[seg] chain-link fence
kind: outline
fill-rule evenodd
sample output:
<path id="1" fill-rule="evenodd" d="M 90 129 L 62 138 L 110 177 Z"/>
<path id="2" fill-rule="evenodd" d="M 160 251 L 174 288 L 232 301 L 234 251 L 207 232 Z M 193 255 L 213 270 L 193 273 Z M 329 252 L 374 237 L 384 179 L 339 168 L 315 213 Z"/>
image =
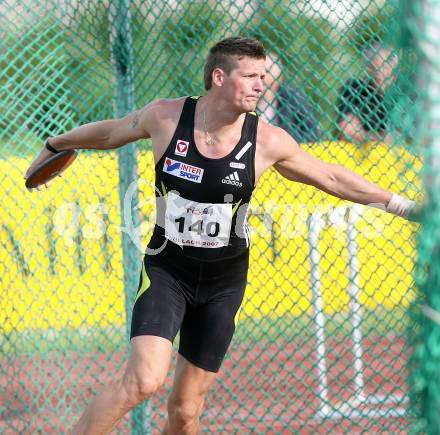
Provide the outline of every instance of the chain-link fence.
<path id="1" fill-rule="evenodd" d="M 416 118 L 421 112 L 415 78 L 419 51 L 414 50 L 414 30 L 406 26 L 408 13 L 416 21 L 424 12 L 409 2 L 373 0 L 319 1 L 178 1 L 160 2 L 132 0 L 4 0 L 0 5 L 0 121 L 2 224 L 0 231 L 0 325 L 1 390 L 0 433 L 64 433 L 103 384 L 113 381 L 124 366 L 129 345 L 127 327 L 136 290 L 142 254 L 154 222 L 153 157 L 147 140 L 114 152 L 83 152 L 67 174 L 44 192 L 30 194 L 24 189 L 23 174 L 47 136 L 58 134 L 82 123 L 119 116 L 156 98 L 203 94 L 202 69 L 210 45 L 224 37 L 238 34 L 258 37 L 269 51 L 267 89 L 257 109 L 263 118 L 286 129 L 306 150 L 325 161 L 339 163 L 390 190 L 413 199 L 421 192 Z M 308 187 L 288 182 L 273 171 L 264 175 L 255 192 L 249 218 L 253 236 L 249 282 L 232 344 L 201 421 L 207 433 L 246 433 L 409 432 L 414 422 L 408 399 L 408 309 L 415 299 L 413 277 L 417 226 L 376 210 L 337 200 Z M 157 433 L 164 423 L 166 393 L 162 393 L 127 416 L 118 426 L 117 433 Z"/>
<path id="2" fill-rule="evenodd" d="M 410 393 L 416 423 L 413 427 L 413 433 L 422 433 L 433 434 L 440 433 L 440 325 L 439 260 L 439 181 L 440 136 L 439 132 L 440 100 L 440 2 L 424 0 L 415 4 L 408 2 L 407 11 L 409 36 L 417 53 L 418 62 L 416 71 L 418 95 L 416 110 L 417 133 L 416 140 L 420 145 L 424 160 L 423 175 L 426 192 L 422 216 L 422 227 L 418 235 L 417 264 L 415 276 L 419 291 L 410 311 L 411 317 L 409 340 L 413 348 L 409 367 L 411 368 Z"/>

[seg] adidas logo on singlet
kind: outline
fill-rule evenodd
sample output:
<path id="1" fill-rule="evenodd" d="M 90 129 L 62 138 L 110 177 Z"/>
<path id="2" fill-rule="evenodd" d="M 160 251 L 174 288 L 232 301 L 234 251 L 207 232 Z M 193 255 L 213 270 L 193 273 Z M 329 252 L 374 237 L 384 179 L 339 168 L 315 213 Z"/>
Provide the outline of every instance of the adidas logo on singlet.
<path id="1" fill-rule="evenodd" d="M 239 178 L 237 171 L 235 171 L 235 172 L 223 178 L 222 181 L 223 184 L 228 184 L 240 187 L 244 186 L 243 185 Z"/>

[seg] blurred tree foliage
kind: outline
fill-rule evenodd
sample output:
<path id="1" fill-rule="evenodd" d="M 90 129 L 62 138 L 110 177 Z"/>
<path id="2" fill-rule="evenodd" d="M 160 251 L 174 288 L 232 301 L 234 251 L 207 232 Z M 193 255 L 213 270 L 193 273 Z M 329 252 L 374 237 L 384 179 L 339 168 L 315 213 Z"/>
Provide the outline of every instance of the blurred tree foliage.
<path id="1" fill-rule="evenodd" d="M 202 1 L 187 0 L 171 4 L 133 0 L 131 4 L 131 30 L 136 107 L 140 107 L 155 98 L 204 93 L 203 78 L 203 65 L 210 46 L 224 37 L 240 34 L 259 38 L 267 49 L 277 54 L 283 65 L 284 80 L 289 85 L 303 90 L 316 110 L 324 138 L 331 138 L 336 117 L 335 102 L 344 81 L 365 71 L 365 62 L 361 49 L 372 40 L 381 40 L 393 48 L 400 34 L 396 30 L 399 26 L 396 16 L 401 13 L 396 6 L 398 0 L 387 2 L 385 6 L 364 8 L 347 26 L 336 25 L 321 14 L 310 9 L 310 2 L 304 1 L 292 2 L 260 1 L 257 8 L 245 2 L 240 8 L 234 2 Z M 78 124 L 113 117 L 112 70 L 110 36 L 110 15 L 113 11 L 110 0 L 85 0 L 77 3 L 70 3 L 55 15 L 36 16 L 20 25 L 11 23 L 1 44 L 0 83 L 1 109 L 0 122 L 2 142 L 11 141 L 20 152 L 26 150 L 30 143 L 61 132 Z M 59 0 L 47 0 L 56 9 Z M 414 66 L 410 63 L 404 62 L 408 71 Z"/>

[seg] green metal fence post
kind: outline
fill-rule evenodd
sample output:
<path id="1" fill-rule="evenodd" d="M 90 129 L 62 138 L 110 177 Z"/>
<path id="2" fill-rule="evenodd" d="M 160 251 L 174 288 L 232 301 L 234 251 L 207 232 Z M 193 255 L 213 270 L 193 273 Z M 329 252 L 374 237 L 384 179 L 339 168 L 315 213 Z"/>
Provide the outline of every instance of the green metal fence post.
<path id="1" fill-rule="evenodd" d="M 119 185 L 120 203 L 122 211 L 122 226 L 129 229 L 122 232 L 124 275 L 125 308 L 128 334 L 130 330 L 131 314 L 140 267 L 140 254 L 136 240 L 138 234 L 136 230 L 141 225 L 138 210 L 138 185 L 137 158 L 135 144 L 131 143 L 118 150 L 119 168 Z M 112 0 L 110 7 L 110 32 L 114 89 L 114 102 L 116 117 L 122 117 L 135 109 L 135 99 L 133 73 L 133 59 L 131 29 L 131 19 L 130 10 L 131 0 Z M 131 414 L 132 422 L 131 426 L 133 434 L 140 434 L 151 433 L 151 401 L 134 408 Z M 127 217 L 131 222 L 126 222 Z M 126 200 L 129 194 L 129 201 Z"/>
<path id="2" fill-rule="evenodd" d="M 411 362 L 413 389 L 412 405 L 418 419 L 414 433 L 440 434 L 440 300 L 438 286 L 440 275 L 440 238 L 439 234 L 440 212 L 439 194 L 440 190 L 440 131 L 439 127 L 440 113 L 440 2 L 432 0 L 423 0 L 409 5 L 412 9 L 410 24 L 413 31 L 419 58 L 418 84 L 420 103 L 420 109 L 417 126 L 417 138 L 423 146 L 424 158 L 424 184 L 426 191 L 426 198 L 422 215 L 422 225 L 418 240 L 418 260 L 416 282 L 420 291 L 417 309 L 421 313 L 417 319 L 417 337 L 414 333 L 410 338 L 415 340 L 416 347 Z"/>

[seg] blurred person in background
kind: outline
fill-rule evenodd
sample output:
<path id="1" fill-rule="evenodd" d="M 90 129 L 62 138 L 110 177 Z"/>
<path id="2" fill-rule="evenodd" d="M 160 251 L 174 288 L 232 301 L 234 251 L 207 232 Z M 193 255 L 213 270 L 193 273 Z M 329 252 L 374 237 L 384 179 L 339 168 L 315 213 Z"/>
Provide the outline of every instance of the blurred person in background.
<path id="1" fill-rule="evenodd" d="M 261 118 L 265 121 L 281 127 L 291 135 L 299 143 L 318 142 L 321 134 L 315 114 L 312 106 L 309 102 L 305 93 L 298 88 L 284 83 L 282 71 L 283 66 L 280 59 L 272 52 L 269 52 L 266 57 L 266 67 L 267 73 L 265 77 L 265 91 L 258 104 L 257 110 Z"/>
<path id="2" fill-rule="evenodd" d="M 395 70 L 398 63 L 398 58 L 396 54 L 376 41 L 365 50 L 364 55 L 368 62 L 367 67 L 368 76 L 364 78 L 351 78 L 341 88 L 337 102 L 337 112 L 338 140 L 346 140 L 358 144 L 368 141 L 383 141 L 390 144 L 391 140 L 389 133 L 390 129 L 389 123 L 391 106 L 391 99 L 385 97 L 396 79 Z"/>

